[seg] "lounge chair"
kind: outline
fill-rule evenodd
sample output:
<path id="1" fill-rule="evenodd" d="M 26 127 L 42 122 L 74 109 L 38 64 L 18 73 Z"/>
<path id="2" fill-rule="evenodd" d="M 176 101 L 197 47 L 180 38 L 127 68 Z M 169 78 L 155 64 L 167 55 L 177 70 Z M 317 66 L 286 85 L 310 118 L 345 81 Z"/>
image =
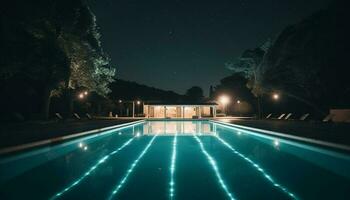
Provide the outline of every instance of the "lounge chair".
<path id="1" fill-rule="evenodd" d="M 285 113 L 284 113 L 280 115 L 277 119 L 281 120 L 285 115 Z"/>
<path id="2" fill-rule="evenodd" d="M 267 115 L 266 118 L 267 119 L 269 119 L 272 115 L 272 113 L 271 113 Z"/>
<path id="3" fill-rule="evenodd" d="M 310 114 L 308 113 L 305 114 L 300 117 L 301 122 L 302 121 L 305 121 L 306 119 L 306 117 L 307 119 Z"/>
<path id="4" fill-rule="evenodd" d="M 288 120 L 292 115 L 292 113 L 288 113 L 288 114 L 284 119 L 284 120 Z"/>
<path id="5" fill-rule="evenodd" d="M 77 113 L 73 113 L 73 115 L 76 119 L 81 120 L 81 118 Z"/>
<path id="6" fill-rule="evenodd" d="M 326 122 L 330 122 L 332 119 L 333 115 L 331 114 L 329 114 L 321 121 Z"/>
<path id="7" fill-rule="evenodd" d="M 88 113 L 86 113 L 86 117 L 90 120 L 92 119 L 92 116 Z"/>
<path id="8" fill-rule="evenodd" d="M 61 113 L 55 113 L 56 118 L 59 120 L 63 120 L 63 117 L 59 114 Z"/>

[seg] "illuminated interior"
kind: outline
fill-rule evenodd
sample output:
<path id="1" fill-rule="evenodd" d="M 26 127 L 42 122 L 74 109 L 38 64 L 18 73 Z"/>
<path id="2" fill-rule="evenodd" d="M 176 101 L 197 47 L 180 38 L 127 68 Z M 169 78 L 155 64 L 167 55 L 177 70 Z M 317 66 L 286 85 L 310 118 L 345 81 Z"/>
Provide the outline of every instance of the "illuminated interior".
<path id="1" fill-rule="evenodd" d="M 201 118 L 205 117 L 207 118 L 212 117 L 216 117 L 216 105 L 144 105 L 144 113 L 147 118 L 185 118 L 189 119 L 196 118 Z"/>

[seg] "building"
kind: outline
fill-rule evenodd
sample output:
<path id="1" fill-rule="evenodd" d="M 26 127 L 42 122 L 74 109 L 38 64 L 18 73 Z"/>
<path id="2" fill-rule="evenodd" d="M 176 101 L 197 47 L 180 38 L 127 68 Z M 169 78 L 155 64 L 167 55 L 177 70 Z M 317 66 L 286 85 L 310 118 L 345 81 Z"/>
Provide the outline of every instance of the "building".
<path id="1" fill-rule="evenodd" d="M 215 103 L 210 102 L 200 103 L 196 103 L 192 102 L 194 103 L 145 103 L 143 108 L 145 117 L 148 118 L 185 118 L 189 119 L 196 118 L 205 118 L 216 117 L 216 110 L 217 104 Z"/>

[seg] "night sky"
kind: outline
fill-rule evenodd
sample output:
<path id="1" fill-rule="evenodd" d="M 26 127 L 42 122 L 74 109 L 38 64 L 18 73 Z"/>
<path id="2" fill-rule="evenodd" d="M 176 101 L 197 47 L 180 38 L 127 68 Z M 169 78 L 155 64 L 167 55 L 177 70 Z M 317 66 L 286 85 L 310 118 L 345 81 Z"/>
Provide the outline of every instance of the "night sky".
<path id="1" fill-rule="evenodd" d="M 224 77 L 232 73 L 224 67 L 224 63 L 235 57 L 239 56 L 245 49 L 258 47 L 269 38 L 274 39 L 287 25 L 296 23 L 305 17 L 326 6 L 329 0 L 263 0 L 191 1 L 186 0 L 166 1 L 147 1 L 139 0 L 135 1 L 129 0 L 122 1 L 114 0 L 98 0 L 91 4 L 101 28 L 103 46 L 105 50 L 111 57 L 113 66 L 117 67 L 117 77 L 125 80 L 129 80 L 167 90 L 171 90 L 183 94 L 190 87 L 196 85 L 202 87 L 206 95 L 210 86 L 216 84 Z"/>

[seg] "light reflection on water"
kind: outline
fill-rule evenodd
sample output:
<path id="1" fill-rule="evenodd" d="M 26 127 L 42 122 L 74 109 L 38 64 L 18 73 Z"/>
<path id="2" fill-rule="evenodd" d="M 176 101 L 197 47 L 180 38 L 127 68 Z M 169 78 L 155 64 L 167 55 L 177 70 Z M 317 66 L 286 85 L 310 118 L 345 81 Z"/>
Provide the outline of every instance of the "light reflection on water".
<path id="1" fill-rule="evenodd" d="M 207 121 L 148 121 L 143 127 L 143 134 L 146 135 L 152 135 L 157 134 L 160 136 L 172 136 L 176 134 L 180 136 L 193 136 L 193 134 L 200 135 L 215 136 L 216 134 L 216 124 L 210 123 Z"/>

